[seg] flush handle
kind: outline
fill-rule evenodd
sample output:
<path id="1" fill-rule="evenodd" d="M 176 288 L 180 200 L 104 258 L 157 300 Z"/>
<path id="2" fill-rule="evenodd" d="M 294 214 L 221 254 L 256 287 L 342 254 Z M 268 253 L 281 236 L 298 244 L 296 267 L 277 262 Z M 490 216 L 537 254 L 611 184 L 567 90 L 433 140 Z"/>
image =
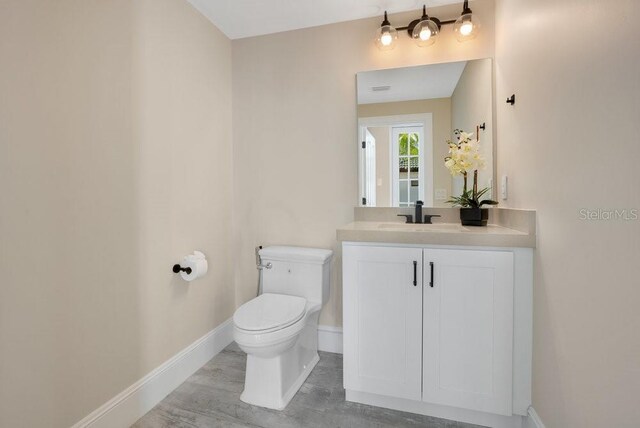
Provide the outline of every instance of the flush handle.
<path id="1" fill-rule="evenodd" d="M 261 264 L 257 265 L 257 269 L 260 270 L 266 269 L 270 269 L 272 268 L 272 264 L 273 263 L 269 262 L 265 265 Z"/>
<path id="2" fill-rule="evenodd" d="M 417 261 L 413 261 L 413 285 L 416 286 L 417 286 Z"/>

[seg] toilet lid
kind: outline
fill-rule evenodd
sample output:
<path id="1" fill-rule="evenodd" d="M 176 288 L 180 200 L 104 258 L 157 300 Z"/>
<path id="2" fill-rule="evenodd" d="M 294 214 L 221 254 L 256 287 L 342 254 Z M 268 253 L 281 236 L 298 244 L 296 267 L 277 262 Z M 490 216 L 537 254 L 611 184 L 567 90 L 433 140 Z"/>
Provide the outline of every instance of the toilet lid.
<path id="1" fill-rule="evenodd" d="M 236 326 L 240 329 L 254 331 L 260 331 L 276 329 L 281 329 L 290 325 L 301 319 L 304 315 L 306 303 L 306 299 L 296 296 L 266 293 L 259 296 L 244 304 L 236 310 L 233 319 Z"/>

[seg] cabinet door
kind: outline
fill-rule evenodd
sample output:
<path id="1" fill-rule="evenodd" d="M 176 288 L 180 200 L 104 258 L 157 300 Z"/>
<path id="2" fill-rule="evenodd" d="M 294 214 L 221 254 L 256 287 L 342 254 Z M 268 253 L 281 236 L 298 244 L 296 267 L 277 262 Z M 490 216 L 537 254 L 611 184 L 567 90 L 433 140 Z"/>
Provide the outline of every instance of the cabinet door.
<path id="1" fill-rule="evenodd" d="M 417 400 L 421 399 L 422 311 L 422 248 L 408 248 L 360 246 L 344 245 L 343 250 L 344 364 L 344 385 L 346 389 Z"/>
<path id="2" fill-rule="evenodd" d="M 507 415 L 512 415 L 513 288 L 513 254 L 509 252 L 490 251 L 442 250 L 424 250 L 424 310 L 423 401 L 427 402 Z M 431 264 L 433 264 L 433 283 L 431 287 Z"/>

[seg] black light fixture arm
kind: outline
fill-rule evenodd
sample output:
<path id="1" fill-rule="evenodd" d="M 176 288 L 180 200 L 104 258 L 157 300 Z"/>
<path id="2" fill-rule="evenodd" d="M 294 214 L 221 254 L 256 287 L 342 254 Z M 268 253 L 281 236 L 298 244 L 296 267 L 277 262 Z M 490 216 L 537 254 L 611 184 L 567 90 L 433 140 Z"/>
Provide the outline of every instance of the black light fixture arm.
<path id="1" fill-rule="evenodd" d="M 429 17 L 426 11 L 426 7 L 427 6 L 423 5 L 423 9 L 422 18 L 411 21 L 407 26 L 395 28 L 399 31 L 406 30 L 411 36 L 414 29 L 417 24 L 424 20 L 430 19 L 436 23 L 439 29 L 444 25 L 450 25 L 455 23 L 457 19 L 441 21 L 437 18 L 433 17 Z M 389 21 L 387 19 L 387 13 L 385 10 L 385 20 L 382 25 L 389 25 Z M 467 1 L 465 1 L 465 6 L 464 11 L 469 10 L 469 14 L 471 9 L 468 9 Z"/>
<path id="2" fill-rule="evenodd" d="M 384 14 L 384 19 L 381 25 L 384 26 L 389 26 L 390 24 L 389 20 L 388 22 L 387 11 L 385 11 Z"/>
<path id="3" fill-rule="evenodd" d="M 421 20 L 422 19 L 417 19 L 408 24 L 407 26 L 403 27 L 399 27 L 395 28 L 399 31 L 404 30 L 407 30 L 411 35 L 414 28 Z M 435 22 L 438 26 L 440 28 L 444 25 L 449 25 L 453 24 L 457 21 L 455 20 L 450 20 L 440 21 L 438 18 L 432 17 L 430 19 Z"/>
<path id="4" fill-rule="evenodd" d="M 421 47 L 433 45 L 443 25 L 453 25 L 456 38 L 461 42 L 473 39 L 478 35 L 479 21 L 473 14 L 469 6 L 469 0 L 463 0 L 462 14 L 455 19 L 442 20 L 428 16 L 426 6 L 423 6 L 421 17 L 413 20 L 404 26 L 394 28 L 389 21 L 387 11 L 384 11 L 384 19 L 376 34 L 376 43 L 381 50 L 393 49 L 393 41 L 397 36 L 397 31 L 407 31 L 408 35 Z"/>
<path id="5" fill-rule="evenodd" d="M 464 0 L 463 6 L 463 10 L 462 14 L 464 15 L 467 14 L 471 14 L 472 12 L 473 11 L 469 8 L 468 1 L 469 0 Z"/>

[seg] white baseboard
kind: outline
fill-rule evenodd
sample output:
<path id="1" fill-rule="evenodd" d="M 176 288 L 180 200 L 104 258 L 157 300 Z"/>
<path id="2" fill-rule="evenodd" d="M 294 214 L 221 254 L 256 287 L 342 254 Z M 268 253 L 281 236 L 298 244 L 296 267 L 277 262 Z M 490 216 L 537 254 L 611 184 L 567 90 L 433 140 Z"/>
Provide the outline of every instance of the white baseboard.
<path id="1" fill-rule="evenodd" d="M 129 427 L 157 404 L 190 376 L 233 341 L 233 322 L 229 319 L 184 349 L 83 419 L 71 428 L 108 428 Z"/>
<path id="2" fill-rule="evenodd" d="M 526 417 L 518 415 L 506 416 L 459 408 L 400 398 L 391 397 L 351 390 L 346 389 L 344 398 L 348 401 L 407 412 L 478 425 L 495 428 L 523 428 Z"/>
<path id="3" fill-rule="evenodd" d="M 530 406 L 528 409 L 528 415 L 526 424 L 526 428 L 545 428 L 545 426 L 539 416 L 536 412 L 534 408 Z"/>
<path id="4" fill-rule="evenodd" d="M 342 328 L 337 327 L 318 325 L 318 348 L 320 351 L 336 353 L 343 354 L 343 332 Z"/>
<path id="5" fill-rule="evenodd" d="M 150 410 L 190 376 L 226 347 L 233 342 L 233 319 L 229 319 L 190 345 L 74 425 L 72 428 L 106 428 L 129 427 Z M 320 351 L 338 353 L 343 353 L 343 333 L 342 328 L 329 326 L 318 326 L 318 347 Z M 533 407 L 529 407 L 525 423 L 526 428 L 546 428 Z M 384 407 L 389 407 L 379 403 L 372 404 Z"/>
<path id="6" fill-rule="evenodd" d="M 229 319 L 196 341 L 103 405 L 74 425 L 72 428 L 104 428 L 129 427 L 150 410 L 172 391 L 227 346 L 233 342 L 233 319 Z M 318 326 L 318 346 L 320 351 L 339 353 L 343 352 L 341 328 L 328 326 Z"/>

